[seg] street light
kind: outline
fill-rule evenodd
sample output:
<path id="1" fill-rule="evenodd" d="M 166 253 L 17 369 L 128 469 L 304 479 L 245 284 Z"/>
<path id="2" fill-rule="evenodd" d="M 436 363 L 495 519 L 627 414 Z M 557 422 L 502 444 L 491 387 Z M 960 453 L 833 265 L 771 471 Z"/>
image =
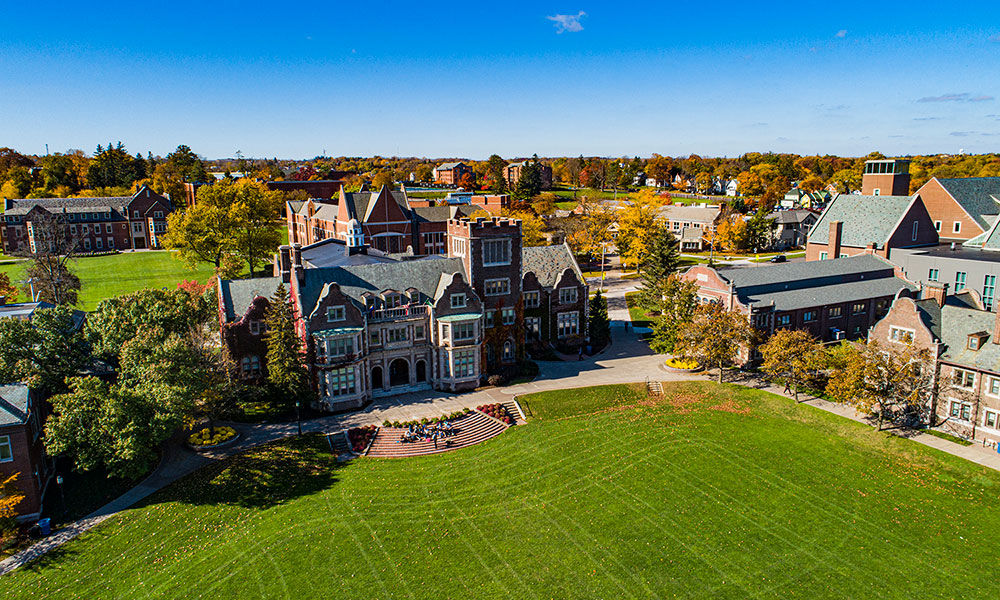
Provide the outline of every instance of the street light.
<path id="1" fill-rule="evenodd" d="M 300 413 L 301 405 L 301 400 L 297 399 L 295 404 L 296 408 L 296 412 L 298 431 L 298 436 L 302 437 L 301 417 Z"/>
<path id="2" fill-rule="evenodd" d="M 62 507 L 62 514 L 64 518 L 67 513 L 67 507 L 63 487 L 63 478 L 60 474 L 56 478 L 57 485 L 60 492 Z"/>

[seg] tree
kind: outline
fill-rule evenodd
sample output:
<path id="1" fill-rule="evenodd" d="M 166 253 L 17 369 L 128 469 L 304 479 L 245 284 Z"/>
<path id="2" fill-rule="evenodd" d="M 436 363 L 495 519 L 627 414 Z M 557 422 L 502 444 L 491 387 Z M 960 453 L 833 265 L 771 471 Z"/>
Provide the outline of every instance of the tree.
<path id="1" fill-rule="evenodd" d="M 618 212 L 619 231 L 616 241 L 622 263 L 634 265 L 638 268 L 650 253 L 654 243 L 662 234 L 664 226 L 658 212 L 662 204 L 662 199 L 649 190 L 644 190 L 633 199 L 631 205 L 624 210 Z"/>
<path id="2" fill-rule="evenodd" d="M 156 191 L 169 197 L 176 208 L 181 208 L 185 205 L 182 199 L 186 196 L 184 183 L 204 183 L 209 179 L 203 161 L 187 145 L 179 145 L 175 151 L 167 155 L 165 162 L 154 166 L 147 164 L 147 171 L 151 171 L 151 187 Z"/>
<path id="3" fill-rule="evenodd" d="M 21 166 L 13 166 L 7 173 L 7 179 L 0 190 L 0 195 L 7 198 L 25 198 L 31 190 L 32 186 L 32 179 L 28 168 Z"/>
<path id="4" fill-rule="evenodd" d="M 698 193 L 704 193 L 708 190 L 712 183 L 712 175 L 708 172 L 699 172 L 695 179 Z"/>
<path id="5" fill-rule="evenodd" d="M 814 174 L 811 174 L 801 181 L 798 188 L 806 192 L 813 192 L 822 189 L 824 185 L 822 179 Z"/>
<path id="6" fill-rule="evenodd" d="M 18 288 L 12 284 L 7 273 L 0 273 L 0 297 L 5 298 L 7 302 L 13 302 L 17 300 L 19 293 Z"/>
<path id="7" fill-rule="evenodd" d="M 77 294 L 81 287 L 80 279 L 69 269 L 68 263 L 76 254 L 80 239 L 78 235 L 73 233 L 68 224 L 67 215 L 63 213 L 44 213 L 33 216 L 32 223 L 34 242 L 33 248 L 24 243 L 16 254 L 30 258 L 26 273 L 37 299 L 59 305 L 65 304 L 72 305 L 77 304 Z"/>
<path id="8" fill-rule="evenodd" d="M 754 197 L 759 196 L 764 193 L 765 189 L 764 181 L 759 174 L 751 171 L 743 171 L 737 177 L 739 194 L 748 197 Z"/>
<path id="9" fill-rule="evenodd" d="M 641 262 L 640 269 L 644 279 L 644 283 L 639 290 L 639 300 L 641 305 L 650 310 L 657 310 L 666 285 L 670 276 L 678 270 L 680 259 L 679 246 L 676 237 L 664 227 L 657 230 L 656 237 L 652 239 L 649 252 Z"/>
<path id="10" fill-rule="evenodd" d="M 474 190 L 475 182 L 475 177 L 474 173 L 470 172 L 464 172 L 461 176 L 457 182 L 457 186 L 467 191 L 471 191 Z"/>
<path id="11" fill-rule="evenodd" d="M 268 260 L 277 251 L 281 238 L 277 225 L 281 209 L 277 195 L 269 191 L 263 183 L 246 180 L 241 180 L 232 184 L 235 190 L 234 207 L 235 211 L 234 228 L 229 239 L 229 245 L 232 255 L 247 264 L 252 279 L 255 275 L 257 268 Z"/>
<path id="12" fill-rule="evenodd" d="M 275 391 L 293 401 L 303 398 L 306 394 L 308 374 L 305 367 L 305 359 L 301 341 L 296 332 L 294 318 L 294 314 L 288 292 L 283 283 L 279 285 L 271 299 L 265 314 L 265 339 L 267 347 L 266 357 L 268 381 Z"/>
<path id="13" fill-rule="evenodd" d="M 57 307 L 50 309 L 40 309 L 34 313 L 31 321 L 16 319 L 0 319 L 0 382 L 6 383 L 23 382 L 33 389 L 49 393 L 57 393 L 67 389 L 65 382 L 67 378 L 78 374 L 86 364 L 87 356 L 84 340 L 75 321 L 76 316 L 73 310 L 65 307 Z"/>
<path id="14" fill-rule="evenodd" d="M 796 401 L 798 401 L 799 386 L 808 383 L 815 373 L 821 367 L 824 357 L 822 347 L 806 330 L 779 329 L 759 349 L 763 357 L 762 370 L 773 380 L 782 380 L 787 388 L 792 390 Z"/>
<path id="15" fill-rule="evenodd" d="M 827 384 L 826 391 L 837 401 L 848 404 L 869 415 L 877 416 L 877 426 L 880 431 L 885 421 L 918 413 L 927 405 L 925 401 L 932 392 L 933 374 L 929 353 L 911 344 L 900 350 L 883 348 L 874 340 L 845 347 L 842 368 L 836 369 Z"/>
<path id="16" fill-rule="evenodd" d="M 507 210 L 503 212 L 503 216 L 510 218 L 521 220 L 522 240 L 523 246 L 541 246 L 546 245 L 546 239 L 544 234 L 546 227 L 544 221 L 534 213 L 530 211 L 511 211 Z"/>
<path id="17" fill-rule="evenodd" d="M 14 473 L 4 478 L 0 478 L 0 539 L 17 530 L 17 522 L 16 518 L 18 513 L 16 507 L 26 496 L 17 488 L 15 482 L 21 473 Z"/>
<path id="18" fill-rule="evenodd" d="M 715 303 L 701 304 L 695 309 L 692 321 L 681 328 L 675 347 L 675 353 L 688 358 L 693 358 L 707 367 L 715 366 L 719 369 L 718 380 L 720 384 L 723 379 L 723 369 L 737 361 L 743 349 L 753 342 L 755 333 L 747 316 L 736 311 L 729 311 Z"/>
<path id="19" fill-rule="evenodd" d="M 486 182 L 492 194 L 503 194 L 508 193 L 508 185 L 505 174 L 506 161 L 497 154 L 492 154 L 487 161 Z"/>
<path id="20" fill-rule="evenodd" d="M 748 246 L 749 237 L 746 222 L 743 216 L 736 212 L 722 217 L 718 224 L 714 242 L 718 250 L 737 252 L 745 250 Z"/>
<path id="21" fill-rule="evenodd" d="M 650 292 L 655 291 L 654 302 L 647 308 L 658 313 L 653 324 L 650 346 L 653 351 L 659 353 L 674 353 L 680 331 L 692 321 L 697 303 L 697 292 L 698 288 L 696 284 L 675 274 L 671 274 L 662 282 L 649 287 Z"/>
<path id="22" fill-rule="evenodd" d="M 535 155 L 531 160 L 525 161 L 521 169 L 513 191 L 512 198 L 515 202 L 523 203 L 527 203 L 541 192 L 542 186 L 542 178 L 537 155 Z"/>
<path id="23" fill-rule="evenodd" d="M 607 301 L 600 290 L 590 299 L 588 328 L 591 342 L 595 347 L 600 348 L 607 344 L 611 340 L 610 322 L 607 305 Z"/>
<path id="24" fill-rule="evenodd" d="M 749 219 L 745 221 L 745 232 L 746 230 L 745 248 L 756 252 L 770 248 L 773 241 L 773 233 L 776 227 L 775 219 L 769 217 L 768 212 L 760 207 Z"/>
<path id="25" fill-rule="evenodd" d="M 135 181 L 146 174 L 138 172 L 135 160 L 126 150 L 120 141 L 113 148 L 109 142 L 107 149 L 98 144 L 96 151 L 87 171 L 87 185 L 92 188 L 111 187 L 129 187 Z"/>
<path id="26" fill-rule="evenodd" d="M 393 186 L 393 176 L 391 171 L 387 170 L 383 170 L 375 174 L 372 178 L 372 187 L 377 190 L 379 190 L 383 187 L 389 187 L 391 190 Z"/>

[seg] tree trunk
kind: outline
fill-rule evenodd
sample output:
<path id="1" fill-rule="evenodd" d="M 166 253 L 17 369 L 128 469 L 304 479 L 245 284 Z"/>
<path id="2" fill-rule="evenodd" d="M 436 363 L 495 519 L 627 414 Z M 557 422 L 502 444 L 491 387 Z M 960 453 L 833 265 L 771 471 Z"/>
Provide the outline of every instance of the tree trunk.
<path id="1" fill-rule="evenodd" d="M 720 360 L 718 365 L 719 373 L 718 379 L 718 383 L 723 383 L 723 365 Z"/>

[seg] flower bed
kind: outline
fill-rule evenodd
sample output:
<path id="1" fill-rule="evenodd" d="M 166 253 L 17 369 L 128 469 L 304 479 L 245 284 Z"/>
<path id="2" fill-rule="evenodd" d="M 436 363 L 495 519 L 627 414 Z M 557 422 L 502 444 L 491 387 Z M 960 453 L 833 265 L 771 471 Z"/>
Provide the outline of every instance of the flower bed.
<path id="1" fill-rule="evenodd" d="M 352 450 L 356 453 L 364 452 L 374 437 L 377 431 L 377 426 L 373 425 L 369 425 L 361 427 L 349 429 L 347 434 Z"/>
<path id="2" fill-rule="evenodd" d="M 206 427 L 190 435 L 187 441 L 190 446 L 197 448 L 207 448 L 217 446 L 234 440 L 237 436 L 236 430 L 231 427 L 226 426 L 214 427 L 214 436 L 210 429 Z"/>
<path id="3" fill-rule="evenodd" d="M 501 421 L 510 426 L 515 425 L 515 419 L 511 416 L 503 405 L 498 403 L 476 406 L 476 410 Z"/>
<path id="4" fill-rule="evenodd" d="M 665 364 L 668 369 L 675 371 L 685 371 L 687 372 L 696 371 L 700 369 L 699 363 L 693 359 L 678 358 L 670 358 L 665 361 Z"/>
<path id="5" fill-rule="evenodd" d="M 463 409 L 450 414 L 432 418 L 424 418 L 420 420 L 400 421 L 389 421 L 387 420 L 383 422 L 383 427 L 400 428 L 407 428 L 411 426 L 427 425 L 440 423 L 445 421 L 456 420 L 466 415 L 472 411 L 468 408 Z"/>

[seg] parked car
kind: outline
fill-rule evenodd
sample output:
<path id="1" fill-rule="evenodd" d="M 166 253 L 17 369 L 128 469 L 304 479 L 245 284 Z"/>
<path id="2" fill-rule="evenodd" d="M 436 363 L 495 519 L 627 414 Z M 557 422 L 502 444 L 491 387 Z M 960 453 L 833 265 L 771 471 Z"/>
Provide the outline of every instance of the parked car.
<path id="1" fill-rule="evenodd" d="M 770 258 L 769 262 L 772 263 L 782 263 L 786 262 L 786 257 L 783 255 L 777 255 Z"/>

